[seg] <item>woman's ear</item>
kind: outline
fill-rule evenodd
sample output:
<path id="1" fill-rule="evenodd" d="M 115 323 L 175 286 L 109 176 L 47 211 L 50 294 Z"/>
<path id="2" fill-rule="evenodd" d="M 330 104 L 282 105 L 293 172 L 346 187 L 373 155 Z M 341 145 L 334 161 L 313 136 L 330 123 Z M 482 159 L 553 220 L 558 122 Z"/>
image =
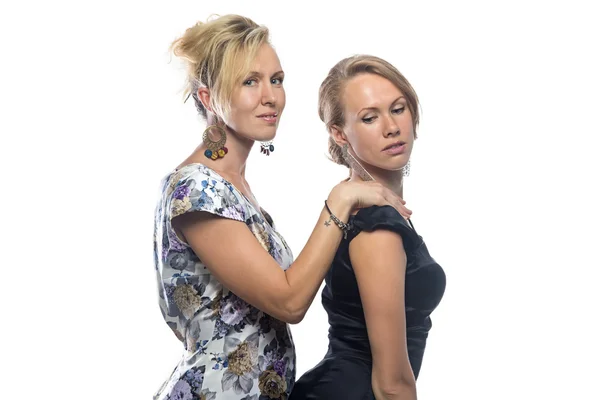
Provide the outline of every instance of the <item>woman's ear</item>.
<path id="1" fill-rule="evenodd" d="M 348 143 L 347 138 L 345 134 L 341 128 L 336 125 L 334 125 L 330 127 L 329 132 L 330 136 L 340 147 L 347 143 Z"/>
<path id="2" fill-rule="evenodd" d="M 200 101 L 205 109 L 209 112 L 214 114 L 214 110 L 213 112 L 211 105 L 211 97 L 209 89 L 205 87 L 199 87 L 197 91 L 197 96 Z"/>

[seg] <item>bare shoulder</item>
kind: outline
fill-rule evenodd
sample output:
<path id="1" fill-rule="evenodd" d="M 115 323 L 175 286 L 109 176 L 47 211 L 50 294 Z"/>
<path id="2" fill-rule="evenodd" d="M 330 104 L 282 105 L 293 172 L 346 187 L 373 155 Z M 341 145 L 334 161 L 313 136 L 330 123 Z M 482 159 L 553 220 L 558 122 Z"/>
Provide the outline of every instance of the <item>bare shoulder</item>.
<path id="1" fill-rule="evenodd" d="M 406 254 L 404 249 L 402 236 L 395 231 L 381 229 L 370 232 L 364 231 L 358 234 L 351 242 L 349 248 L 353 268 L 374 268 L 378 270 L 383 269 L 390 265 L 400 267 L 406 263 Z"/>

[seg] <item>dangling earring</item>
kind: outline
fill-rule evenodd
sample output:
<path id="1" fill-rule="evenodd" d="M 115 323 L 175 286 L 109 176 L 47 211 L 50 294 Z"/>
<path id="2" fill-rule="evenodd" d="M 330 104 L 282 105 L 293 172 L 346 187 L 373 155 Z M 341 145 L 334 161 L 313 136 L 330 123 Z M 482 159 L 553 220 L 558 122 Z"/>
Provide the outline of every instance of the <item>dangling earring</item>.
<path id="1" fill-rule="evenodd" d="M 213 160 L 217 160 L 219 158 L 223 158 L 228 152 L 227 146 L 225 148 L 226 139 L 227 139 L 225 130 L 221 127 L 217 125 L 209 125 L 203 133 L 203 141 L 207 148 L 207 149 L 204 153 L 205 156 Z M 209 136 L 209 131 L 213 128 L 218 130 L 221 136 L 219 140 L 215 141 L 211 140 Z"/>
<path id="2" fill-rule="evenodd" d="M 348 150 L 350 148 L 346 142 L 341 148 L 342 152 L 342 156 L 344 160 L 349 165 L 351 169 L 355 171 L 363 181 L 374 181 L 374 178 L 370 174 L 356 159 Z"/>
<path id="3" fill-rule="evenodd" d="M 272 141 L 267 141 L 269 142 L 261 142 L 260 150 L 261 152 L 262 153 L 268 156 L 270 155 L 270 153 L 274 151 L 274 146 L 272 143 Z"/>
<path id="4" fill-rule="evenodd" d="M 408 177 L 410 174 L 410 159 L 407 163 L 401 170 L 404 177 Z"/>

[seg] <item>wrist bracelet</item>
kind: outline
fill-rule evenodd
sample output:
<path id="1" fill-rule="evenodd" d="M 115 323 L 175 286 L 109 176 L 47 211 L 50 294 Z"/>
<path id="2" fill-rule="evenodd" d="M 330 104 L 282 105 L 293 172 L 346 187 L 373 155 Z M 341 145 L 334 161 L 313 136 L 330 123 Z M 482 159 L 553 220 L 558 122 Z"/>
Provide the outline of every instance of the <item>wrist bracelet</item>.
<path id="1" fill-rule="evenodd" d="M 347 238 L 347 234 L 350 229 L 350 225 L 346 223 L 343 222 L 332 213 L 327 203 L 327 200 L 325 200 L 325 206 L 330 215 L 329 219 L 325 222 L 325 226 L 329 226 L 332 220 L 343 232 L 344 238 L 345 239 Z"/>

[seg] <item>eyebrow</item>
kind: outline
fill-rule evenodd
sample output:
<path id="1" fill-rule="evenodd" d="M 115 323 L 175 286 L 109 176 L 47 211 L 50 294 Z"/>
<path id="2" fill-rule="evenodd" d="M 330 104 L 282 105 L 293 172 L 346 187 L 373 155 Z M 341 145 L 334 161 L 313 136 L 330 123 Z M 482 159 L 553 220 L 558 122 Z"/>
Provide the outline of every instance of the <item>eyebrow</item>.
<path id="1" fill-rule="evenodd" d="M 255 76 L 262 77 L 263 75 L 262 73 L 255 71 L 250 71 L 248 75 L 249 76 Z M 274 76 L 279 74 L 283 74 L 285 73 L 281 70 L 272 74 L 271 76 Z"/>
<path id="2" fill-rule="evenodd" d="M 361 113 L 362 111 L 369 110 L 373 110 L 375 111 L 379 109 L 376 107 L 365 107 L 367 108 L 362 108 L 362 109 L 358 111 L 357 115 Z M 404 96 L 399 96 L 398 98 L 394 100 L 391 104 L 393 104 L 397 102 L 402 99 L 406 99 L 405 98 Z"/>

